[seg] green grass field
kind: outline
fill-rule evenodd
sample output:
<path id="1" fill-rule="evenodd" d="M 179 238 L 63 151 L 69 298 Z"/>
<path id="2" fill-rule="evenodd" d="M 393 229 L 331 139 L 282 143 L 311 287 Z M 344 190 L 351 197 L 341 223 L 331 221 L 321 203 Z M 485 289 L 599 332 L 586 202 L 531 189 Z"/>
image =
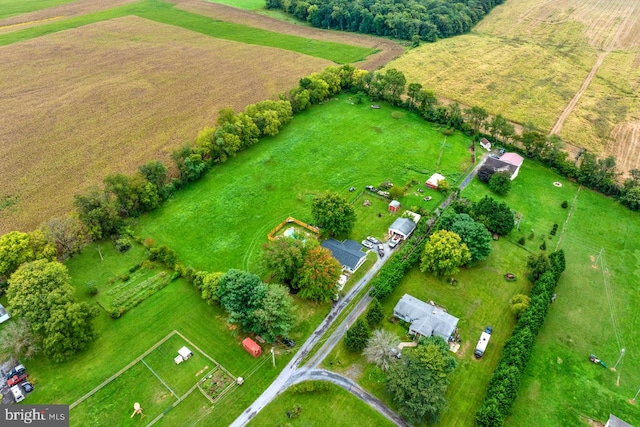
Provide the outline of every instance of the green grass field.
<path id="1" fill-rule="evenodd" d="M 176 26 L 217 38 L 251 44 L 284 49 L 330 60 L 340 64 L 359 61 L 376 51 L 371 49 L 337 43 L 314 40 L 296 36 L 277 33 L 227 22 L 218 21 L 211 18 L 178 9 L 172 4 L 156 0 L 144 0 L 138 3 L 117 7 L 103 11 L 41 25 L 0 35 L 0 46 L 2 46 L 93 23 L 129 15 L 134 15 L 162 23 Z"/>
<path id="2" fill-rule="evenodd" d="M 295 393 L 289 390 L 279 396 L 259 413 L 249 424 L 250 426 L 283 425 L 316 427 L 333 426 L 351 426 L 355 423 L 364 426 L 389 426 L 393 425 L 390 421 L 363 402 L 345 390 L 329 383 L 329 390 L 317 391 L 310 393 Z M 301 405 L 302 409 L 300 416 L 289 420 L 286 414 L 297 404 Z"/>
<path id="3" fill-rule="evenodd" d="M 370 184 L 375 186 L 388 179 L 402 186 L 411 181 L 424 182 L 435 169 L 444 137 L 437 128 L 413 114 L 407 114 L 398 119 L 392 117 L 393 108 L 385 104 L 378 110 L 371 109 L 368 104 L 352 105 L 345 94 L 300 114 L 276 137 L 264 139 L 225 164 L 215 168 L 200 181 L 183 189 L 159 209 L 141 218 L 135 229 L 140 238 L 152 237 L 156 242 L 173 248 L 182 262 L 199 269 L 224 271 L 230 268 L 241 268 L 259 272 L 260 247 L 266 240 L 266 234 L 289 215 L 307 222 L 311 221 L 310 207 L 313 197 L 328 190 L 338 192 L 348 198 L 355 196 L 347 190 L 352 186 L 361 189 Z M 460 134 L 447 137 L 448 150 L 442 154 L 439 171 L 446 176 L 459 176 L 468 166 L 468 138 Z M 380 222 L 375 215 L 362 215 L 365 227 L 357 225 L 350 237 L 360 241 L 368 235 L 384 235 L 393 218 L 380 211 L 384 205 L 370 207 L 373 213 L 382 213 L 388 220 Z M 423 202 L 425 207 L 432 208 L 432 202 Z"/>
<path id="4" fill-rule="evenodd" d="M 35 11 L 51 7 L 58 5 L 75 1 L 76 0 L 0 0 L 0 19 Z"/>
<path id="5" fill-rule="evenodd" d="M 265 0 L 207 0 L 212 2 L 226 5 L 246 10 L 251 10 L 264 9 L 266 4 Z"/>

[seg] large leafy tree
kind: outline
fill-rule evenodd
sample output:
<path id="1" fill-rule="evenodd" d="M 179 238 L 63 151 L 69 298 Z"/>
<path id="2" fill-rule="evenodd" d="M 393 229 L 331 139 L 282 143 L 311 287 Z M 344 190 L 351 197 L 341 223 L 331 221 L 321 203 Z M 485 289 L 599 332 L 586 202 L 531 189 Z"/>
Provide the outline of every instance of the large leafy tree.
<path id="1" fill-rule="evenodd" d="M 75 213 L 62 217 L 54 218 L 42 225 L 41 229 L 47 240 L 56 245 L 59 259 L 66 259 L 80 252 L 89 239 L 86 229 Z"/>
<path id="2" fill-rule="evenodd" d="M 470 251 L 465 243 L 463 243 L 459 235 L 454 232 L 445 230 L 439 230 L 431 235 L 422 255 L 420 269 L 424 272 L 429 271 L 436 275 L 450 275 L 458 272 L 460 266 L 468 263 L 471 259 Z"/>
<path id="3" fill-rule="evenodd" d="M 455 232 L 468 247 L 471 257 L 470 264 L 485 259 L 491 254 L 491 236 L 483 224 L 475 221 L 468 214 L 456 214 L 453 210 L 449 210 L 443 214 L 438 222 L 438 229 L 444 229 Z"/>
<path id="4" fill-rule="evenodd" d="M 319 226 L 326 232 L 332 235 L 345 234 L 349 232 L 355 223 L 356 219 L 355 210 L 348 201 L 339 195 L 334 193 L 325 193 L 327 194 L 315 198 L 312 205 L 312 215 L 315 223 Z"/>
<path id="5" fill-rule="evenodd" d="M 367 345 L 363 352 L 368 362 L 373 363 L 380 367 L 383 371 L 387 371 L 396 358 L 392 352 L 393 349 L 397 347 L 399 341 L 396 335 L 389 331 L 382 329 L 376 329 L 367 342 Z"/>
<path id="6" fill-rule="evenodd" d="M 56 258 L 57 252 L 56 246 L 46 240 L 44 234 L 40 231 L 36 231 L 29 233 L 14 231 L 0 236 L 0 277 L 9 277 L 21 264 L 39 259 L 52 260 Z"/>
<path id="7" fill-rule="evenodd" d="M 300 290 L 300 297 L 318 302 L 326 302 L 331 300 L 336 293 L 335 286 L 342 270 L 341 266 L 328 249 L 318 246 L 309 251 L 299 271 L 297 285 Z"/>
<path id="8" fill-rule="evenodd" d="M 245 330 L 250 331 L 256 328 L 256 319 L 254 315 L 254 311 L 260 308 L 263 300 L 268 290 L 267 285 L 261 282 L 260 277 L 254 274 L 235 269 L 231 269 L 221 277 L 218 284 L 217 293 L 221 305 L 229 315 L 228 320 L 231 323 L 235 323 L 241 325 Z"/>
<path id="9" fill-rule="evenodd" d="M 43 349 L 46 355 L 57 362 L 63 361 L 85 348 L 96 336 L 92 323 L 92 319 L 97 316 L 96 310 L 85 303 L 75 303 L 73 299 L 73 288 L 70 284 L 66 268 L 61 263 L 42 260 L 36 260 L 22 265 L 10 278 L 7 293 L 10 308 L 14 316 L 22 316 L 30 323 L 32 331 L 43 339 Z"/>
<path id="10" fill-rule="evenodd" d="M 415 355 L 420 361 L 431 373 L 434 380 L 444 383 L 446 385 L 449 383 L 448 376 L 454 370 L 457 365 L 456 359 L 452 356 L 448 345 L 443 338 L 432 336 L 431 337 L 423 338 L 415 351 Z"/>
<path id="11" fill-rule="evenodd" d="M 218 272 L 198 272 L 194 278 L 194 282 L 197 282 L 196 286 L 200 289 L 202 298 L 210 305 L 216 304 L 219 300 L 217 293 L 218 288 L 220 280 L 224 273 Z"/>
<path id="12" fill-rule="evenodd" d="M 276 281 L 296 287 L 296 283 L 300 268 L 304 265 L 304 260 L 310 249 L 318 246 L 318 241 L 309 237 L 304 238 L 295 234 L 291 237 L 281 237 L 264 245 L 262 255 L 262 261 L 265 267 L 273 273 Z"/>
<path id="13" fill-rule="evenodd" d="M 510 174 L 507 172 L 499 172 L 492 175 L 489 180 L 489 188 L 494 192 L 499 195 L 506 196 L 509 192 L 511 188 L 512 183 Z"/>
<path id="14" fill-rule="evenodd" d="M 471 211 L 471 216 L 477 221 L 483 223 L 488 230 L 499 235 L 506 235 L 513 229 L 515 222 L 514 215 L 510 208 L 503 202 L 498 202 L 494 199 L 486 195 L 483 199 L 473 204 Z"/>
<path id="15" fill-rule="evenodd" d="M 97 188 L 93 188 L 85 194 L 75 196 L 74 204 L 78 211 L 79 218 L 87 228 L 87 231 L 92 239 L 97 240 L 107 237 L 111 234 L 116 232 L 117 228 L 122 224 L 118 213 L 117 202 L 107 193 Z"/>
<path id="16" fill-rule="evenodd" d="M 444 409 L 446 402 L 444 395 L 446 390 L 446 384 L 437 380 L 429 369 L 416 356 L 406 355 L 400 363 L 391 365 L 387 378 L 386 387 L 387 391 L 399 409 L 399 414 L 415 424 L 425 423 L 425 421 L 436 422 L 440 413 Z"/>
<path id="17" fill-rule="evenodd" d="M 274 342 L 278 336 L 287 337 L 295 321 L 293 300 L 289 294 L 287 288 L 279 284 L 273 284 L 268 286 L 268 290 L 261 303 L 261 307 L 255 310 L 253 314 L 256 319 L 256 329 L 252 331 L 259 334 L 268 342 Z"/>

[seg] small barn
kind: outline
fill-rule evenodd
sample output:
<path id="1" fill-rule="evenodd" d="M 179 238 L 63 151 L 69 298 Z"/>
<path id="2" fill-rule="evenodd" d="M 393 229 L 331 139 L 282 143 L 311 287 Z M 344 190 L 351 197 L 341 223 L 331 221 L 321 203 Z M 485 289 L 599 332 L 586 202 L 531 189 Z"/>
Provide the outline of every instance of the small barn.
<path id="1" fill-rule="evenodd" d="M 442 175 L 438 173 L 434 173 L 425 183 L 426 186 L 433 189 L 437 190 L 438 188 L 439 182 L 445 180 L 446 178 Z"/>
<path id="2" fill-rule="evenodd" d="M 392 237 L 395 235 L 399 235 L 405 241 L 412 233 L 416 227 L 416 223 L 408 218 L 401 217 L 396 219 L 389 228 L 388 231 L 389 236 Z"/>
<path id="3" fill-rule="evenodd" d="M 179 355 L 174 358 L 174 363 L 179 364 L 193 356 L 193 355 L 192 351 L 185 346 L 184 346 L 178 350 L 178 354 Z"/>
<path id="4" fill-rule="evenodd" d="M 2 304 L 0 304 L 0 323 L 2 323 L 6 321 L 11 317 L 10 315 Z"/>
<path id="5" fill-rule="evenodd" d="M 491 151 L 491 142 L 487 140 L 487 139 L 483 137 L 480 141 L 480 143 L 481 147 L 488 151 Z"/>
<path id="6" fill-rule="evenodd" d="M 399 201 L 395 200 L 393 200 L 389 203 L 388 207 L 388 211 L 391 213 L 397 213 L 399 210 L 401 205 Z"/>
<path id="7" fill-rule="evenodd" d="M 411 324 L 409 328 L 409 333 L 419 336 L 439 336 L 448 341 L 450 337 L 454 334 L 459 319 L 449 314 L 442 308 L 437 306 L 432 302 L 426 303 L 406 293 L 396 305 L 394 309 L 394 316 Z"/>
<path id="8" fill-rule="evenodd" d="M 251 338 L 247 337 L 242 341 L 242 345 L 244 349 L 248 352 L 254 357 L 258 357 L 260 356 L 262 352 L 262 348 L 254 341 Z"/>
<path id="9" fill-rule="evenodd" d="M 329 250 L 334 258 L 340 263 L 343 269 L 353 274 L 366 260 L 366 253 L 361 251 L 362 246 L 360 243 L 353 240 L 346 240 L 343 242 L 333 239 L 328 239 L 321 243 L 321 246 Z"/>

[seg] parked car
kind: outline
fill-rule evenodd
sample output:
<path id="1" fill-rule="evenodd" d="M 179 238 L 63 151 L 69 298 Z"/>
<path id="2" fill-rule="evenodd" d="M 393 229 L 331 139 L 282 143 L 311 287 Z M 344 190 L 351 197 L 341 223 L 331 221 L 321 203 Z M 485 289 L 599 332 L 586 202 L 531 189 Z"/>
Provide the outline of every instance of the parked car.
<path id="1" fill-rule="evenodd" d="M 364 246 L 369 249 L 373 249 L 374 248 L 374 244 L 368 240 L 364 240 L 360 243 Z"/>
<path id="2" fill-rule="evenodd" d="M 25 372 L 18 375 L 16 375 L 12 377 L 7 380 L 7 384 L 10 388 L 11 387 L 20 383 L 25 380 L 26 380 L 27 376 L 26 372 Z"/>
<path id="3" fill-rule="evenodd" d="M 26 372 L 26 368 L 21 364 L 20 364 L 11 369 L 5 376 L 5 379 L 8 379 L 14 376 L 19 375 Z"/>
<path id="4" fill-rule="evenodd" d="M 25 381 L 20 384 L 25 393 L 30 393 L 34 390 L 34 386 L 29 382 L 27 381 Z"/>
<path id="5" fill-rule="evenodd" d="M 370 236 L 369 236 L 365 239 L 372 243 L 378 245 L 381 243 L 377 238 Z"/>
<path id="6" fill-rule="evenodd" d="M 22 392 L 18 386 L 14 386 L 10 388 L 11 393 L 13 394 L 14 400 L 17 403 L 22 402 L 20 401 L 24 400 L 24 396 Z"/>
<path id="7" fill-rule="evenodd" d="M 283 338 L 282 340 L 285 345 L 289 347 L 294 347 L 296 342 L 288 338 Z"/>
<path id="8" fill-rule="evenodd" d="M 390 248 L 392 248 L 396 247 L 401 240 L 401 237 L 398 235 L 394 235 L 392 239 L 388 242 Z"/>

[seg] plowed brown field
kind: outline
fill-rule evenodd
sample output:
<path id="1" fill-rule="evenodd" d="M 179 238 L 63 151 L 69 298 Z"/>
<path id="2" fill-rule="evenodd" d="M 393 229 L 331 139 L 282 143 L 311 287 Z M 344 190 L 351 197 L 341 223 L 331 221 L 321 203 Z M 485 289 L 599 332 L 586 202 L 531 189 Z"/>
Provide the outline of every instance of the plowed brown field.
<path id="1" fill-rule="evenodd" d="M 237 110 L 250 103 L 269 98 L 294 86 L 302 76 L 332 64 L 328 61 L 287 51 L 214 39 L 197 33 L 132 17 L 126 17 L 65 31 L 0 48 L 0 100 L 2 104 L 0 123 L 0 203 L 9 198 L 17 203 L 0 211 L 0 234 L 16 229 L 27 230 L 52 217 L 66 212 L 70 209 L 74 195 L 101 181 L 107 174 L 117 172 L 130 173 L 146 161 L 154 159 L 168 160 L 171 151 L 186 141 L 193 139 L 199 129 L 214 122 L 219 109 L 230 106 Z"/>

